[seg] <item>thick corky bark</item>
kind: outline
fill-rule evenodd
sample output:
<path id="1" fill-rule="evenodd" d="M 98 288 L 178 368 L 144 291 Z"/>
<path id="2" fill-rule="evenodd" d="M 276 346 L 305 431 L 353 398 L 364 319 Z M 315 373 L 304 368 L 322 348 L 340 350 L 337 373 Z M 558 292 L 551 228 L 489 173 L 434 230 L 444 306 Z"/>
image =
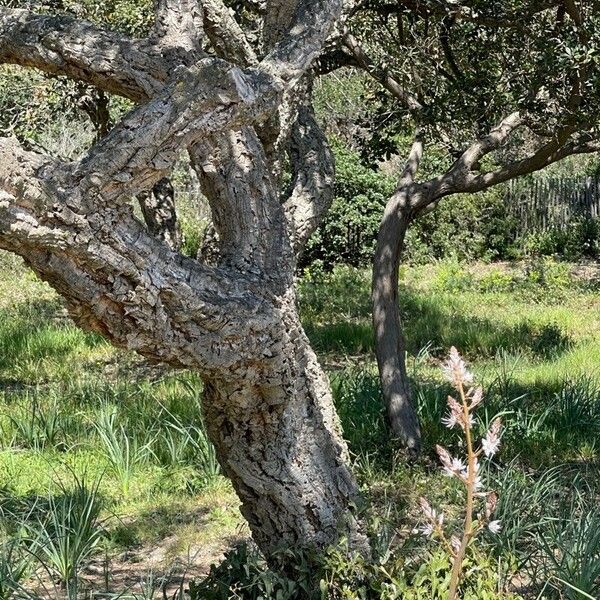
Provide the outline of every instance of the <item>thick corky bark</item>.
<path id="1" fill-rule="evenodd" d="M 160 0 L 156 6 L 156 25 L 148 40 L 134 40 L 70 18 L 34 15 L 26 11 L 0 8 L 0 60 L 67 76 L 134 100 L 139 105 L 100 139 L 82 160 L 69 164 L 25 150 L 15 138 L 0 138 L 0 247 L 22 255 L 28 264 L 63 296 L 73 318 L 81 327 L 98 332 L 117 345 L 137 351 L 150 359 L 197 371 L 206 385 L 203 401 L 208 430 L 225 473 L 231 478 L 256 541 L 267 554 L 282 544 L 323 546 L 347 535 L 352 548 L 366 552 L 369 546 L 351 509 L 358 495 L 326 379 L 302 329 L 296 306 L 294 275 L 296 257 L 329 202 L 333 166 L 324 140 L 309 111 L 301 111 L 294 143 L 307 149 L 298 164 L 293 193 L 284 207 L 275 174 L 277 170 L 257 131 L 273 118 L 283 97 L 294 99 L 293 90 L 317 56 L 342 7 L 340 1 L 303 0 L 290 17 L 280 21 L 261 62 L 244 38 L 231 39 L 237 24 L 216 0 L 198 6 L 193 0 Z M 160 209 L 146 215 L 147 227 L 135 217 L 130 198 L 149 193 L 170 172 L 179 153 L 187 149 L 209 200 L 220 245 L 213 265 L 178 254 L 176 232 L 159 233 Z M 202 35 L 218 56 L 204 54 Z"/>
<path id="2" fill-rule="evenodd" d="M 164 241 L 171 248 L 176 250 L 180 248 L 182 240 L 181 231 L 177 219 L 175 204 L 175 194 L 173 186 L 170 180 L 166 177 L 161 179 L 155 184 L 150 192 L 142 192 L 137 196 L 143 216 L 149 231 L 153 235 Z"/>

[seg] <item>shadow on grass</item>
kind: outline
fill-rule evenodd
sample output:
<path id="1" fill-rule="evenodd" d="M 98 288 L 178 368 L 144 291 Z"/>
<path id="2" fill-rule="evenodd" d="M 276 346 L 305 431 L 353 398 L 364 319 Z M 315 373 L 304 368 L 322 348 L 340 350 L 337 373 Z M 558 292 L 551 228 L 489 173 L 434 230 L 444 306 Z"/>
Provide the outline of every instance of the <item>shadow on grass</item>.
<path id="1" fill-rule="evenodd" d="M 109 538 L 112 544 L 123 549 L 130 548 L 139 544 L 142 539 L 150 543 L 157 543 L 177 534 L 182 528 L 188 525 L 194 525 L 200 528 L 210 526 L 212 514 L 209 507 L 182 508 L 177 502 L 167 506 L 161 506 L 142 511 L 133 518 L 119 519 L 114 527 L 110 527 Z"/>
<path id="2" fill-rule="evenodd" d="M 503 414 L 504 426 L 502 462 L 516 458 L 534 467 L 570 462 L 592 463 L 600 459 L 600 384 L 588 377 L 524 384 L 511 377 L 500 375 L 485 387 L 485 402 L 480 412 L 481 421 L 477 427 L 478 435 L 483 435 L 488 424 L 498 414 Z M 392 467 L 395 444 L 390 437 L 377 373 L 357 367 L 334 372 L 331 376 L 334 399 L 351 452 L 361 461 L 359 467 L 366 471 L 380 469 L 387 471 Z M 447 446 L 450 451 L 460 451 L 456 434 L 442 425 L 441 420 L 447 410 L 446 399 L 453 389 L 436 381 L 419 379 L 411 382 L 422 428 L 424 452 L 436 461 L 434 449 L 436 443 Z"/>
<path id="3" fill-rule="evenodd" d="M 62 359 L 79 348 L 93 348 L 105 342 L 99 335 L 83 333 L 63 312 L 59 302 L 52 300 L 40 300 L 22 304 L 15 308 L 0 311 L 0 369 L 9 370 L 26 361 L 36 361 L 49 357 Z"/>
<path id="4" fill-rule="evenodd" d="M 500 349 L 509 352 L 525 352 L 541 357 L 554 356 L 567 350 L 574 344 L 568 335 L 555 323 L 538 324 L 527 320 L 508 326 L 486 318 L 476 317 L 458 312 L 456 306 L 404 287 L 400 293 L 401 310 L 409 352 L 415 354 L 428 345 L 435 350 L 444 351 L 453 345 L 469 356 L 494 356 Z M 374 341 L 370 319 L 366 317 L 349 321 L 338 321 L 322 324 L 309 319 L 305 323 L 305 329 L 315 349 L 319 352 L 342 352 L 350 355 L 374 351 Z"/>

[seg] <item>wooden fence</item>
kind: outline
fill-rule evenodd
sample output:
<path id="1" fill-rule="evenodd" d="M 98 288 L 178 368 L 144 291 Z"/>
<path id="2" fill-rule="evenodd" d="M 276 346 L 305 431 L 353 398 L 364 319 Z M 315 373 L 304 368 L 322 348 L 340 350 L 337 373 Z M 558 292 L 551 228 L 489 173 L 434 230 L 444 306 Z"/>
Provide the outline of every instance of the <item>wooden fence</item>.
<path id="1" fill-rule="evenodd" d="M 580 217 L 594 219 L 600 217 L 600 176 L 595 176 L 572 178 L 567 177 L 529 180 L 512 180 L 509 184 L 507 190 L 507 201 L 510 212 L 518 219 L 519 234 L 535 231 L 543 231 L 554 228 L 562 229 L 566 228 L 574 217 Z"/>

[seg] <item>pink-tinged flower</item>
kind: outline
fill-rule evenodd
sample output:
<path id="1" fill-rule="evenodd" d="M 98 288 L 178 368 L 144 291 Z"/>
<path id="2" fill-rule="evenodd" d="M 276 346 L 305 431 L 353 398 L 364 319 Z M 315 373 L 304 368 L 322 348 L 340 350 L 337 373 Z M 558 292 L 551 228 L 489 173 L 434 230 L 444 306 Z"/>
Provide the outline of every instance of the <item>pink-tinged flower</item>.
<path id="1" fill-rule="evenodd" d="M 498 534 L 501 530 L 502 526 L 501 527 L 501 523 L 499 520 L 495 520 L 488 523 L 488 528 L 490 532 L 494 534 Z"/>
<path id="2" fill-rule="evenodd" d="M 492 457 L 498 450 L 500 445 L 500 441 L 499 434 L 501 426 L 501 418 L 496 418 L 493 422 L 481 443 L 482 448 L 484 453 L 487 457 Z"/>
<path id="3" fill-rule="evenodd" d="M 461 542 L 459 538 L 455 535 L 452 535 L 450 540 L 450 544 L 455 553 L 456 553 L 460 550 Z"/>
<path id="4" fill-rule="evenodd" d="M 442 527 L 444 520 L 444 515 L 442 512 L 438 513 L 435 509 L 433 509 L 425 498 L 419 497 L 419 503 L 423 513 L 426 518 L 435 528 L 437 526 Z"/>
<path id="5" fill-rule="evenodd" d="M 464 413 L 463 408 L 452 396 L 448 396 L 447 401 L 450 411 L 447 420 L 452 423 L 452 427 L 457 424 L 460 424 L 463 428 L 464 418 Z"/>
<path id="6" fill-rule="evenodd" d="M 432 523 L 426 523 L 421 526 L 413 529 L 412 533 L 416 535 L 421 535 L 426 537 L 430 537 L 433 533 L 434 529 L 434 527 Z"/>
<path id="7" fill-rule="evenodd" d="M 455 415 L 451 410 L 450 412 L 441 419 L 441 423 L 448 428 L 454 428 L 459 422 Z"/>
<path id="8" fill-rule="evenodd" d="M 465 363 L 454 346 L 452 346 L 450 350 L 449 358 L 443 366 L 443 370 L 446 377 L 456 389 L 460 390 L 463 385 L 471 383 L 473 380 L 473 374 L 467 370 Z"/>
<path id="9" fill-rule="evenodd" d="M 451 469 L 452 459 L 450 455 L 446 449 L 439 445 L 436 445 L 436 451 L 439 457 L 440 461 L 445 469 Z"/>
<path id="10" fill-rule="evenodd" d="M 424 497 L 420 497 L 419 499 L 419 503 L 421 507 L 423 513 L 427 519 L 431 521 L 435 520 L 434 516 L 435 512 L 432 508 L 428 502 Z"/>
<path id="11" fill-rule="evenodd" d="M 482 401 L 483 399 L 483 391 L 481 387 L 477 387 L 473 392 L 472 394 L 470 408 L 471 410 L 478 406 Z"/>
<path id="12" fill-rule="evenodd" d="M 486 504 L 485 511 L 486 517 L 488 520 L 493 512 L 494 512 L 497 505 L 498 498 L 496 492 L 492 491 L 488 493 L 486 500 Z"/>

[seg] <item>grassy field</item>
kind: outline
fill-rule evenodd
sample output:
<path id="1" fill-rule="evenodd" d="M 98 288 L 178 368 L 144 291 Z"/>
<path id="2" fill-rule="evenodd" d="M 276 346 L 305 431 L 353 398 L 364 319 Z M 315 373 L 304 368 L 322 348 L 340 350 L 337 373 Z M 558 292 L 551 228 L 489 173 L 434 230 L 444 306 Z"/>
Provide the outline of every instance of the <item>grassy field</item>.
<path id="1" fill-rule="evenodd" d="M 374 566 L 348 564 L 334 548 L 326 559 L 322 584 L 331 598 L 442 598 L 449 561 L 434 544 L 410 533 L 419 521 L 417 499 L 423 493 L 445 510 L 451 523 L 460 519 L 460 488 L 441 473 L 432 447 L 439 442 L 456 452 L 458 439 L 440 423 L 449 389 L 440 375 L 439 363 L 451 345 L 459 347 L 485 389 L 486 401 L 477 426 L 482 432 L 495 415 L 502 414 L 506 425 L 501 452 L 485 472 L 486 482 L 499 492 L 500 534 L 485 536 L 471 555 L 464 598 L 600 598 L 600 273 L 593 267 L 575 267 L 545 260 L 523 265 L 462 265 L 450 263 L 407 268 L 402 274 L 401 304 L 409 350 L 409 366 L 424 433 L 424 458 L 408 465 L 386 431 L 375 365 L 370 320 L 368 272 L 340 268 L 331 273 L 306 273 L 299 285 L 304 324 L 328 371 L 365 500 L 363 509 L 378 554 Z M 138 357 L 114 349 L 97 336 L 81 333 L 69 320 L 53 292 L 12 258 L 3 255 L 0 272 L 0 535 L 4 541 L 0 558 L 0 599 L 11 598 L 9 588 L 18 579 L 31 597 L 95 597 L 158 598 L 164 582 L 174 595 L 183 578 L 198 577 L 227 550 L 250 536 L 229 483 L 221 476 L 211 447 L 205 438 L 199 403 L 201 384 L 194 375 L 149 365 Z M 291 598 L 276 592 L 287 587 L 242 549 L 228 557 L 229 572 L 252 573 L 264 598 Z M 198 591 L 197 598 L 227 598 Z M 260 598 L 248 592 L 233 597 Z"/>

